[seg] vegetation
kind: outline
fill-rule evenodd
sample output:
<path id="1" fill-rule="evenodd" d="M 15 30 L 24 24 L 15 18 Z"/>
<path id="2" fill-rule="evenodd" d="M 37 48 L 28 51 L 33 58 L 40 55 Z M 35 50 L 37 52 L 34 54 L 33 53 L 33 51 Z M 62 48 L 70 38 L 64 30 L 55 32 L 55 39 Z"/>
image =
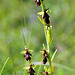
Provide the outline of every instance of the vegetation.
<path id="1" fill-rule="evenodd" d="M 52 27 L 53 25 L 52 33 L 53 39 L 54 39 L 52 43 L 51 49 L 52 54 L 53 54 L 55 49 L 58 49 L 58 52 L 54 60 L 54 67 L 55 65 L 54 74 L 57 75 L 74 75 L 75 73 L 75 53 L 74 55 L 75 51 L 75 32 L 74 34 L 75 30 L 75 9 L 74 4 L 75 6 L 75 1 L 73 0 L 60 0 L 62 1 L 56 0 L 58 1 L 52 0 L 44 0 L 47 8 L 49 7 L 51 9 L 51 13 L 48 15 L 52 15 L 50 16 L 51 22 Z M 23 62 L 26 62 L 20 53 L 23 49 L 24 51 L 24 41 L 23 34 L 24 32 L 24 37 L 26 37 L 25 32 L 25 27 L 23 18 L 23 14 L 21 2 L 20 0 L 12 0 L 8 1 L 4 0 L 1 0 L 0 3 L 0 37 L 0 70 L 0 72 L 2 68 L 6 59 L 9 57 L 9 59 L 2 73 L 2 75 L 21 75 L 25 75 L 25 71 L 23 70 L 23 66 L 26 64 Z M 31 40 L 28 40 L 29 48 L 35 50 L 33 53 L 32 60 L 33 61 L 41 61 L 41 55 L 39 52 L 42 47 L 41 43 L 46 43 L 44 32 L 42 24 L 40 22 L 37 17 L 37 12 L 41 11 L 40 7 L 37 7 L 34 1 L 32 0 L 24 0 L 24 11 L 27 28 L 27 30 L 28 38 Z M 36 59 L 36 58 L 40 58 L 40 59 Z M 39 30 L 40 29 L 42 30 Z M 43 68 L 42 69 L 43 71 Z"/>

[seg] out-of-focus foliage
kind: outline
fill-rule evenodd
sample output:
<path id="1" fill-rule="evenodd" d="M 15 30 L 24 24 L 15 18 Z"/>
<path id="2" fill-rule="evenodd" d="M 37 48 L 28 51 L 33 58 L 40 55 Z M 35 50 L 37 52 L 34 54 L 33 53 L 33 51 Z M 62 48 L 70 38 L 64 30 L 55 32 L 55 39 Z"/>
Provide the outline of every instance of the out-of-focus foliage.
<path id="1" fill-rule="evenodd" d="M 19 53 L 24 50 L 24 46 L 25 46 L 23 37 L 23 33 L 26 38 L 25 29 L 25 27 L 23 17 L 23 11 L 22 7 L 21 2 L 20 0 L 0 0 L 0 71 L 4 63 L 8 56 L 9 58 L 9 60 L 6 65 L 3 71 L 2 75 L 26 75 L 24 70 L 23 69 L 24 65 L 26 65 L 26 62 L 22 55 Z M 55 74 L 53 75 L 75 75 L 75 72 L 67 68 L 64 67 L 67 66 L 73 69 L 75 69 L 75 0 L 44 0 L 45 5 L 46 3 L 46 8 L 49 8 L 52 12 L 50 14 L 51 25 L 53 26 L 52 32 L 52 36 L 54 39 L 54 40 L 51 47 L 51 52 L 53 53 L 56 48 L 58 49 L 58 52 L 56 56 L 55 55 L 54 63 L 61 64 L 64 66 L 58 65 L 55 68 L 54 72 Z M 29 48 L 30 49 L 34 50 L 32 58 L 33 58 L 32 61 L 41 61 L 41 54 L 38 52 L 42 49 L 42 45 L 44 42 L 46 46 L 46 42 L 44 33 L 43 26 L 40 22 L 37 17 L 37 12 L 40 12 L 41 10 L 41 8 L 36 6 L 35 0 L 24 0 L 24 6 L 25 16 L 27 28 L 28 42 L 30 39 Z"/>

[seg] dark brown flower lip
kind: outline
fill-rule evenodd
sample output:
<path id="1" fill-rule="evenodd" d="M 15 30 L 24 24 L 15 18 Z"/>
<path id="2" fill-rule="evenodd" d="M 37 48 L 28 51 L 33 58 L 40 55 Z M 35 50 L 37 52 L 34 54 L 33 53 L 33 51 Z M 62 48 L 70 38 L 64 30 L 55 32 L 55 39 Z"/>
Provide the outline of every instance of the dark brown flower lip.
<path id="1" fill-rule="evenodd" d="M 46 26 L 50 26 L 50 24 L 49 15 L 45 12 L 50 8 L 48 8 L 44 10 L 44 15 L 42 19 L 45 19 L 46 24 L 49 24 Z"/>

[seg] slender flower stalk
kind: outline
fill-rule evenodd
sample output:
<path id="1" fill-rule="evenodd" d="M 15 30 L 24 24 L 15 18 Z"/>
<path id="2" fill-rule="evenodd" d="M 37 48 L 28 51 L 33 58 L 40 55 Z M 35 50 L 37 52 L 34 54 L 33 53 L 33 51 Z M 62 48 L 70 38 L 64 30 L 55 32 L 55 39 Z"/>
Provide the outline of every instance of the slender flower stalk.
<path id="1" fill-rule="evenodd" d="M 50 12 L 52 11 L 48 9 L 50 8 L 46 9 L 44 4 L 42 0 L 40 0 L 41 4 L 41 6 L 42 12 L 37 13 L 40 15 L 42 15 L 42 21 L 39 16 L 38 18 L 43 25 L 44 27 L 45 36 L 47 45 L 47 54 L 49 62 L 49 66 L 51 73 L 50 75 L 54 75 L 53 74 L 52 61 L 57 51 L 58 50 L 55 51 L 51 59 L 51 54 L 50 50 L 51 44 L 53 39 L 51 37 L 51 33 L 52 25 L 51 27 L 50 22 L 48 12 Z M 46 56 L 43 57 L 43 63 L 45 61 L 44 65 L 45 63 L 46 65 L 47 60 Z M 46 71 L 46 73 L 47 73 L 47 72 Z"/>
<path id="2" fill-rule="evenodd" d="M 52 71 L 51 65 L 51 61 L 50 50 L 50 37 L 51 39 L 50 34 L 50 27 L 47 28 L 45 21 L 45 19 L 43 19 L 44 25 L 45 34 L 47 45 L 47 49 L 49 54 L 48 55 L 49 59 L 49 63 L 51 71 Z M 43 1 L 41 1 L 41 4 L 42 12 L 46 11 L 45 10 L 45 4 L 44 6 Z M 42 14 L 42 18 L 44 15 L 45 14 Z"/>

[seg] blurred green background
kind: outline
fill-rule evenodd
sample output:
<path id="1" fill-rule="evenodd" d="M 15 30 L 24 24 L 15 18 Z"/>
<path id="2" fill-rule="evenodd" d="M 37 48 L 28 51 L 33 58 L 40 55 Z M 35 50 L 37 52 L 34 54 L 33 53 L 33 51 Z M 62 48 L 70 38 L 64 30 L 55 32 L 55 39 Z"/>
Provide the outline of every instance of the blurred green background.
<path id="1" fill-rule="evenodd" d="M 24 42 L 23 33 L 25 38 L 26 38 L 25 28 L 23 16 L 23 11 L 22 7 L 21 2 L 20 0 L 0 0 L 0 72 L 4 63 L 8 56 L 9 58 L 9 60 L 6 65 L 3 71 L 2 75 L 27 75 L 23 69 L 23 68 L 26 63 L 25 58 L 22 57 L 24 56 L 19 53 L 23 50 L 24 50 L 25 43 Z M 50 14 L 49 12 L 51 24 L 53 27 L 52 32 L 52 36 L 54 39 L 51 46 L 51 50 L 52 54 L 55 50 L 56 49 L 58 49 L 58 52 L 55 57 L 54 62 L 55 64 L 54 75 L 75 75 L 75 0 L 44 0 L 46 7 L 47 8 L 51 9 L 52 12 Z M 32 61 L 41 61 L 42 58 L 41 57 L 42 55 L 38 52 L 42 49 L 42 45 L 44 42 L 46 46 L 46 42 L 44 33 L 43 26 L 40 22 L 37 17 L 37 12 L 41 11 L 41 7 L 37 7 L 35 1 L 36 0 L 25 0 L 23 1 L 24 5 L 24 12 L 26 21 L 27 29 L 28 41 L 27 39 L 29 45 L 29 49 L 33 49 L 34 50 L 32 58 Z"/>

